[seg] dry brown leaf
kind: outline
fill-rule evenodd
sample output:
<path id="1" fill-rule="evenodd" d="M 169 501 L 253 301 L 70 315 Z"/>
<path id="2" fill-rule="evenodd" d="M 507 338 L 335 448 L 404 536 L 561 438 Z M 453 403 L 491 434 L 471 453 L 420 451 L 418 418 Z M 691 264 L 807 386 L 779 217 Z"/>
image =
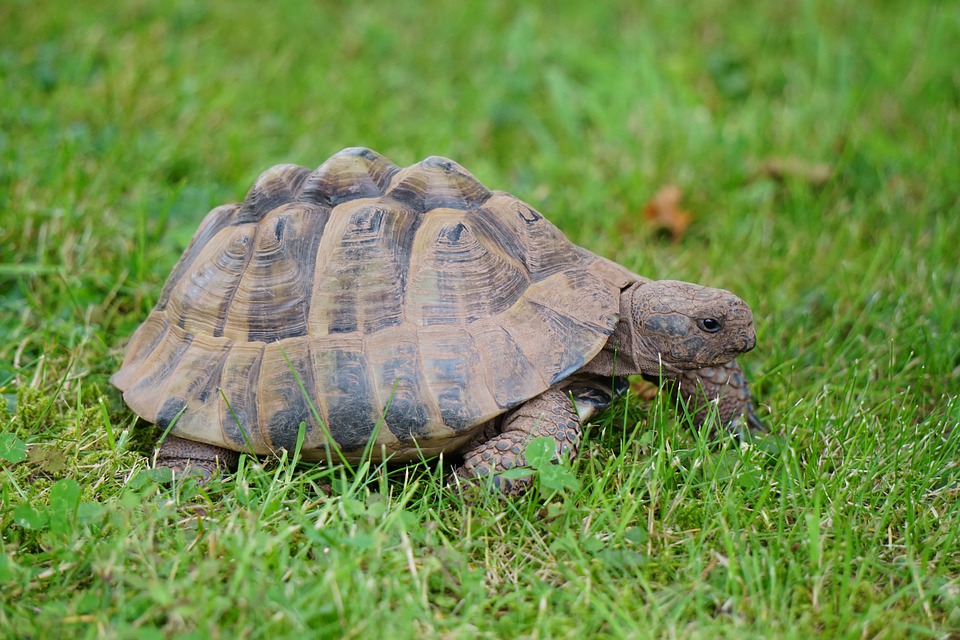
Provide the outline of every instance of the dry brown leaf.
<path id="1" fill-rule="evenodd" d="M 658 191 L 644 207 L 644 215 L 648 225 L 656 229 L 666 230 L 674 242 L 680 241 L 685 234 L 688 227 L 692 220 L 692 215 L 679 207 L 682 196 L 682 191 L 677 185 L 667 185 Z"/>
<path id="2" fill-rule="evenodd" d="M 833 169 L 829 164 L 812 162 L 799 158 L 798 157 L 773 157 L 767 158 L 760 162 L 758 168 L 758 174 L 780 181 L 787 179 L 794 179 L 803 181 L 815 186 L 823 186 L 833 175 Z"/>
<path id="3" fill-rule="evenodd" d="M 659 386 L 642 378 L 636 377 L 638 378 L 631 378 L 630 384 L 632 393 L 636 395 L 641 399 L 649 402 L 655 399 L 659 392 Z"/>

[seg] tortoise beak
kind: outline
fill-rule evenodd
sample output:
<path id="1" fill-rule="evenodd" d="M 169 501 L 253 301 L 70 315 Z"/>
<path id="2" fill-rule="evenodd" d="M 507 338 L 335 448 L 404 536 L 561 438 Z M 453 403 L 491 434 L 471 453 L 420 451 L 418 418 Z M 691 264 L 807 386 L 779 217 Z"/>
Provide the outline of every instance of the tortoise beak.
<path id="1" fill-rule="evenodd" d="M 756 345 L 756 334 L 753 326 L 751 325 L 731 342 L 732 344 L 731 354 L 733 357 L 751 351 Z"/>

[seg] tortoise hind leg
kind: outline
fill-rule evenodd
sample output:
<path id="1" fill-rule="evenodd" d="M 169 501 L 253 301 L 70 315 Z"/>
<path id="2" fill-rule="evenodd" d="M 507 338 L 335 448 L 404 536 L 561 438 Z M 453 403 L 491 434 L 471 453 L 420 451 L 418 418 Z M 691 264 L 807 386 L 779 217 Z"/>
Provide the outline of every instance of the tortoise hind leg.
<path id="1" fill-rule="evenodd" d="M 455 470 L 456 477 L 464 481 L 497 473 L 525 464 L 523 452 L 529 440 L 538 437 L 550 437 L 556 444 L 557 455 L 572 459 L 578 451 L 582 431 L 579 417 L 568 395 L 559 389 L 550 389 L 521 405 L 506 415 L 500 433 L 483 440 L 475 440 L 465 452 L 463 466 Z M 506 495 L 518 495 L 528 490 L 532 483 L 532 478 L 509 479 L 494 474 L 493 484 Z"/>
<path id="2" fill-rule="evenodd" d="M 202 482 L 223 471 L 232 472 L 236 470 L 239 460 L 239 456 L 237 452 L 216 446 L 167 435 L 156 452 L 155 468 L 168 468 L 178 476 L 197 474 Z"/>

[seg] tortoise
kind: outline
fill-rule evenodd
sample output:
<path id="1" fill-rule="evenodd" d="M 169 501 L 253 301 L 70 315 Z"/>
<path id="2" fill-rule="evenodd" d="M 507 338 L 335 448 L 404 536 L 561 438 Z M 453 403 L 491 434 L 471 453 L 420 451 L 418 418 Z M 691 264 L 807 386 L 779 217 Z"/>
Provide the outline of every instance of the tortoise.
<path id="1" fill-rule="evenodd" d="M 313 171 L 290 164 L 272 167 L 260 175 L 242 203 L 220 206 L 209 212 L 170 275 L 153 310 L 129 341 L 121 368 L 110 378 L 134 413 L 166 430 L 154 462 L 180 473 L 192 467 L 204 477 L 236 466 L 240 452 L 268 454 L 300 446 L 304 460 L 321 460 L 333 448 L 347 459 L 404 460 L 440 454 L 463 456 L 454 474 L 462 479 L 491 475 L 504 493 L 522 492 L 529 482 L 498 477 L 497 472 L 522 464 L 525 441 L 542 435 L 555 440 L 558 458 L 576 455 L 584 422 L 622 393 L 631 374 L 679 381 L 679 394 L 690 401 L 718 400 L 719 418 L 739 434 L 763 428 L 753 413 L 748 385 L 735 358 L 755 347 L 754 319 L 746 303 L 727 291 L 676 281 L 650 280 L 572 243 L 537 210 L 506 192 L 489 190 L 461 166 L 445 157 L 430 157 L 403 170 L 372 150 L 348 147 Z M 707 412 L 700 410 L 694 419 L 702 424 Z"/>

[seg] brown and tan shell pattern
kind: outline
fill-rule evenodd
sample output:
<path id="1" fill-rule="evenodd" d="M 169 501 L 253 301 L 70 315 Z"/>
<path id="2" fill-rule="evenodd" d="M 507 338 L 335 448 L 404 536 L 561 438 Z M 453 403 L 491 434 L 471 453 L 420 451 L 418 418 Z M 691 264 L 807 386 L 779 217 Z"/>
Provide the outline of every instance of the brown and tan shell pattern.
<path id="1" fill-rule="evenodd" d="M 303 453 L 308 460 L 322 457 L 326 431 L 346 454 L 357 453 L 375 437 L 374 455 L 397 454 L 400 458 L 455 450 L 485 422 L 572 374 L 600 350 L 618 321 L 619 289 L 630 277 L 625 270 L 570 243 L 559 230 L 534 209 L 506 193 L 489 191 L 459 164 L 435 156 L 402 170 L 370 149 L 344 149 L 314 171 L 284 164 L 263 172 L 243 202 L 211 210 L 168 279 L 156 307 L 130 340 L 121 369 L 112 378 L 128 405 L 143 418 L 185 438 L 258 454 L 294 447 L 301 421 L 306 425 Z"/>

